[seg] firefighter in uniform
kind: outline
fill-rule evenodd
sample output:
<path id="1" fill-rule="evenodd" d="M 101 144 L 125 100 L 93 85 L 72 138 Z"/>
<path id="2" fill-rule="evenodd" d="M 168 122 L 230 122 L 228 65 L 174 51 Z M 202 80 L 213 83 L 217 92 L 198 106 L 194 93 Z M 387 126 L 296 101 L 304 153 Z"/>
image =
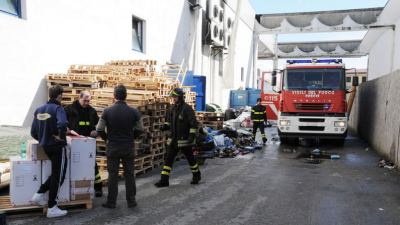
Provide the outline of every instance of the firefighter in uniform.
<path id="1" fill-rule="evenodd" d="M 178 152 L 181 151 L 185 156 L 190 166 L 193 176 L 191 184 L 198 184 L 201 179 L 201 174 L 197 163 L 192 151 L 192 146 L 194 145 L 195 141 L 197 126 L 197 122 L 194 111 L 189 105 L 184 102 L 184 94 L 183 90 L 179 88 L 175 88 L 171 93 L 171 97 L 173 97 L 174 104 L 167 114 L 166 121 L 162 130 L 170 130 L 171 134 L 167 141 L 167 154 L 161 175 L 161 179 L 154 185 L 157 187 L 165 187 L 169 186 L 169 176 L 172 170 L 172 166 Z"/>
<path id="2" fill-rule="evenodd" d="M 96 126 L 99 120 L 99 118 L 95 109 L 89 105 L 91 98 L 91 94 L 87 91 L 82 91 L 79 96 L 79 100 L 75 100 L 72 104 L 67 106 L 65 110 L 67 114 L 67 118 L 69 122 L 68 126 L 71 131 L 75 131 L 80 135 L 96 138 L 97 137 Z M 95 165 L 95 186 L 94 184 L 96 198 L 103 196 L 101 179 L 97 163 Z"/>
<path id="3" fill-rule="evenodd" d="M 266 111 L 266 107 L 262 105 L 261 104 L 261 98 L 258 98 L 257 101 L 257 105 L 253 106 L 251 110 L 251 118 L 253 122 L 253 139 L 255 142 L 255 139 L 258 127 L 260 129 L 262 136 L 263 143 L 265 144 L 267 140 L 265 132 L 265 124 L 267 121 Z"/>

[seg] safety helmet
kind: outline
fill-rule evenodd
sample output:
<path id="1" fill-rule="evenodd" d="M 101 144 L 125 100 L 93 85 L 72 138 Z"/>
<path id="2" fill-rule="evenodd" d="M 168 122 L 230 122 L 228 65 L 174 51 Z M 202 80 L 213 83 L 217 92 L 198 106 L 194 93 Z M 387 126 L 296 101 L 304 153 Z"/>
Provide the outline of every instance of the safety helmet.
<path id="1" fill-rule="evenodd" d="M 182 98 L 184 97 L 184 93 L 182 89 L 180 88 L 176 88 L 172 90 L 170 94 L 171 97 L 178 97 Z"/>

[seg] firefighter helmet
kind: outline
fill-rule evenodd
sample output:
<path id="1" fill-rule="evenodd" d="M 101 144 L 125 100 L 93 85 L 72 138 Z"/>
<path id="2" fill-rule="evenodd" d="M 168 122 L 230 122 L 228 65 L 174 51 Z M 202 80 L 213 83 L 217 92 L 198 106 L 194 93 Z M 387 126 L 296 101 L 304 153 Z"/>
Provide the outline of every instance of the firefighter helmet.
<path id="1" fill-rule="evenodd" d="M 184 97 L 184 93 L 182 89 L 180 88 L 175 88 L 170 94 L 170 96 L 175 97 L 179 97 L 183 98 Z"/>

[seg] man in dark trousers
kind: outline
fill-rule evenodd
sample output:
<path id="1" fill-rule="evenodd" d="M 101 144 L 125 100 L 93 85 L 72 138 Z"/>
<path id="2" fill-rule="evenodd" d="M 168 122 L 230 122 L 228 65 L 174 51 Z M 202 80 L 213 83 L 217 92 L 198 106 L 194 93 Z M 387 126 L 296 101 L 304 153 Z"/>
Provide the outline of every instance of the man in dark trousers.
<path id="1" fill-rule="evenodd" d="M 266 107 L 262 105 L 261 104 L 261 98 L 258 98 L 257 101 L 257 105 L 253 106 L 251 110 L 251 118 L 253 122 L 253 139 L 255 142 L 255 139 L 258 127 L 260 129 L 262 136 L 263 143 L 266 144 L 267 140 L 265 132 L 265 124 L 267 121 L 266 111 Z"/>
<path id="2" fill-rule="evenodd" d="M 97 126 L 97 133 L 107 142 L 107 167 L 109 175 L 108 184 L 108 191 L 107 202 L 103 204 L 103 207 L 108 208 L 116 208 L 116 203 L 118 192 L 118 176 L 120 161 L 122 161 L 124 172 L 126 191 L 126 198 L 129 209 L 137 205 L 135 198 L 136 192 L 136 188 L 134 176 L 134 153 L 133 146 L 134 138 L 139 136 L 143 131 L 143 127 L 140 114 L 138 110 L 128 106 L 125 100 L 127 96 L 127 91 L 124 85 L 119 85 L 114 88 L 114 95 L 115 103 L 110 107 L 105 109 L 101 117 Z"/>
<path id="3" fill-rule="evenodd" d="M 62 210 L 58 208 L 56 200 L 59 188 L 62 184 L 64 180 L 67 166 L 66 149 L 65 151 L 66 139 L 66 133 L 68 124 L 65 111 L 61 104 L 63 89 L 61 86 L 57 85 L 49 88 L 49 96 L 50 100 L 44 105 L 39 107 L 35 112 L 33 122 L 31 129 L 31 136 L 35 139 L 39 141 L 39 145 L 42 146 L 46 154 L 51 161 L 51 174 L 44 184 L 43 183 L 38 191 L 32 198 L 32 202 L 33 202 L 39 205 L 46 205 L 46 200 L 45 193 L 49 191 L 48 207 L 47 216 L 50 218 L 64 216 L 67 214 L 67 210 Z"/>
<path id="4" fill-rule="evenodd" d="M 163 130 L 170 130 L 171 134 L 167 141 L 167 154 L 161 175 L 161 180 L 154 184 L 157 187 L 165 187 L 169 186 L 169 176 L 172 170 L 172 166 L 179 149 L 184 154 L 190 165 L 193 176 L 191 184 L 198 184 L 201 179 L 201 174 L 199 168 L 192 151 L 192 146 L 194 145 L 195 141 L 197 126 L 197 121 L 193 109 L 188 104 L 184 102 L 184 94 L 183 90 L 179 88 L 175 88 L 171 93 L 174 103 L 167 115 L 166 122 L 163 127 Z"/>
<path id="5" fill-rule="evenodd" d="M 67 114 L 67 118 L 69 123 L 68 126 L 71 131 L 75 131 L 77 134 L 81 135 L 95 138 L 97 137 L 96 126 L 99 120 L 96 110 L 90 106 L 90 102 L 91 98 L 90 92 L 86 91 L 82 91 L 79 96 L 79 100 L 75 100 L 72 104 L 66 107 L 65 110 Z M 101 197 L 103 193 L 102 190 L 102 183 L 98 167 L 96 162 L 95 167 L 95 185 L 94 183 L 95 193 L 96 197 Z"/>

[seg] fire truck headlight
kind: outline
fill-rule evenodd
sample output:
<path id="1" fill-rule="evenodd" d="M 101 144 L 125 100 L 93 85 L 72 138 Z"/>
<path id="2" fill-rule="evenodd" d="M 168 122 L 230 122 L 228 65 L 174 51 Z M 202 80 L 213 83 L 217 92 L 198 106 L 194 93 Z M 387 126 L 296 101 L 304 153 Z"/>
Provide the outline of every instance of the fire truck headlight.
<path id="1" fill-rule="evenodd" d="M 280 126 L 289 126 L 290 125 L 290 121 L 288 120 L 280 120 L 279 123 Z"/>
<path id="2" fill-rule="evenodd" d="M 335 127 L 345 127 L 346 126 L 346 122 L 342 121 L 336 121 L 334 124 Z"/>

